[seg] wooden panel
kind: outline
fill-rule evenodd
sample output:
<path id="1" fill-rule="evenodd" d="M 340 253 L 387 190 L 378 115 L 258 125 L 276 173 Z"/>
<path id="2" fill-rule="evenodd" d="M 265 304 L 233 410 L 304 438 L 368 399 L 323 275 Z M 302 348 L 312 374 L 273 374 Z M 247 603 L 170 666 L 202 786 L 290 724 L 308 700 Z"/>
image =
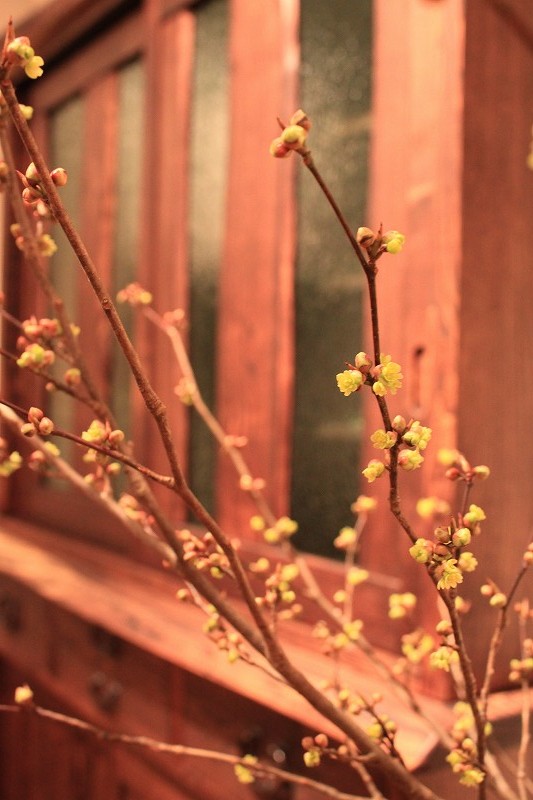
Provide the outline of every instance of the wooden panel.
<path id="1" fill-rule="evenodd" d="M 403 231 L 407 238 L 404 254 L 382 257 L 378 280 L 378 293 L 381 312 L 381 349 L 403 365 L 405 377 L 403 389 L 389 402 L 392 415 L 399 413 L 431 426 L 435 432 L 421 472 L 400 474 L 400 493 L 408 516 L 416 520 L 418 536 L 427 535 L 426 525 L 417 524 L 413 506 L 417 497 L 436 494 L 453 501 L 454 487 L 441 476 L 442 469 L 434 461 L 440 446 L 456 446 L 457 378 L 454 367 L 458 353 L 457 286 L 461 241 L 461 165 L 463 6 L 461 2 L 423 3 L 407 0 L 392 4 L 384 0 L 375 4 L 376 20 L 374 70 L 373 132 L 371 168 L 371 208 L 367 225 Z M 371 520 L 362 541 L 363 561 L 374 571 L 400 577 L 424 599 L 435 595 L 425 573 L 406 553 L 410 542 L 388 512 L 386 478 L 371 486 L 362 489 L 380 497 L 380 510 Z M 431 628 L 437 615 L 436 602 L 421 602 L 420 621 Z M 368 433 L 381 426 L 374 399 L 367 396 Z M 383 594 L 379 607 L 373 610 L 382 620 L 386 618 L 387 594 Z M 365 462 L 377 454 L 367 441 Z M 373 632 L 379 642 L 384 626 L 373 626 Z"/>
<path id="2" fill-rule="evenodd" d="M 459 442 L 477 463 L 488 463 L 493 473 L 475 496 L 488 515 L 483 534 L 476 542 L 476 552 L 482 557 L 477 584 L 490 575 L 506 592 L 520 564 L 521 555 L 533 529 L 533 501 L 530 487 L 533 470 L 533 452 L 526 443 L 533 386 L 533 318 L 530 312 L 533 284 L 529 243 L 533 216 L 533 174 L 525 165 L 530 146 L 533 102 L 533 47 L 488 3 L 475 1 L 467 5 L 464 186 L 464 264 L 461 283 L 462 356 L 460 362 L 460 397 Z M 495 619 L 495 613 L 481 606 L 468 622 L 482 652 Z M 509 657 L 518 654 L 518 640 L 515 633 L 509 635 L 500 661 L 497 682 L 505 681 Z M 527 0 L 513 4 L 528 18 L 531 6 Z M 533 593 L 532 575 L 517 596 Z"/>
<path id="3" fill-rule="evenodd" d="M 230 154 L 226 244 L 220 288 L 220 329 L 218 347 L 218 409 L 223 424 L 229 433 L 248 436 L 250 443 L 249 457 L 252 471 L 267 480 L 267 492 L 278 514 L 287 511 L 289 479 L 289 449 L 291 422 L 294 230 L 293 164 L 276 162 L 268 154 L 269 142 L 277 134 L 276 115 L 287 116 L 295 109 L 296 72 L 298 64 L 297 33 L 297 3 L 291 2 L 281 4 L 273 0 L 257 3 L 232 0 L 230 55 L 232 68 Z M 231 533 L 247 534 L 252 507 L 239 489 L 236 477 L 226 460 L 221 459 L 218 482 L 218 516 Z"/>
<path id="4" fill-rule="evenodd" d="M 7 655 L 24 670 L 47 669 L 49 659 L 50 647 L 49 631 L 46 624 L 47 612 L 45 605 L 31 592 L 19 583 L 5 575 L 0 575 L 0 651 Z"/>
<path id="5" fill-rule="evenodd" d="M 98 625 L 90 625 L 65 612 L 53 609 L 51 621 L 54 629 L 54 644 L 51 670 L 54 686 L 65 687 L 66 693 L 64 700 L 72 704 L 77 713 L 104 726 L 134 734 L 147 734 L 163 740 L 168 739 L 169 714 L 165 665 Z"/>
<path id="6" fill-rule="evenodd" d="M 187 307 L 188 280 L 187 259 L 187 224 L 188 196 L 187 175 L 191 77 L 194 41 L 194 15 L 188 11 L 183 11 L 159 24 L 153 20 L 148 55 L 148 83 L 151 87 L 147 100 L 147 148 L 141 253 L 140 281 L 154 293 L 154 305 L 160 312 Z M 141 355 L 148 366 L 154 385 L 166 404 L 181 464 L 186 469 L 187 425 L 187 412 L 173 392 L 178 380 L 178 373 L 168 340 L 151 325 L 139 325 L 139 344 Z M 147 417 L 139 398 L 134 398 L 134 407 L 139 428 L 142 452 L 151 456 L 151 466 L 168 472 L 168 466 L 162 453 L 151 421 L 141 427 L 140 420 Z M 160 498 L 165 507 L 183 516 L 183 506 L 167 492 L 162 492 Z"/>

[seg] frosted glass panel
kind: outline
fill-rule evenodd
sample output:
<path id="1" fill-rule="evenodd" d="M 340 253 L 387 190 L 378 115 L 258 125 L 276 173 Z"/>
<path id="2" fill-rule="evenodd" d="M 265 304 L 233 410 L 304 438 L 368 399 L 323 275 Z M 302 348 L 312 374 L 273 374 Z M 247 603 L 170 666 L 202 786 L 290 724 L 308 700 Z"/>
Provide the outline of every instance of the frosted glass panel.
<path id="1" fill-rule="evenodd" d="M 200 389 L 208 405 L 213 409 L 215 402 L 215 363 L 218 281 L 225 216 L 224 212 L 228 156 L 228 72 L 227 53 L 228 31 L 228 0 L 214 0 L 199 7 L 197 12 L 196 45 L 194 73 L 190 163 L 190 319 L 190 351 Z M 214 510 L 215 461 L 217 449 L 211 435 L 193 411 L 191 415 L 191 431 L 189 461 L 189 480 L 194 490 L 210 510 Z M 205 119 L 209 119 L 209 144 L 206 152 Z"/>
<path id="2" fill-rule="evenodd" d="M 349 506 L 358 492 L 359 444 L 362 427 L 360 397 L 343 398 L 336 387 L 335 376 L 362 346 L 361 303 L 364 277 L 351 249 L 329 207 L 312 178 L 305 169 L 298 169 L 299 212 L 296 293 L 296 385 L 293 488 L 293 515 L 302 526 L 298 544 L 306 549 L 330 555 L 334 552 L 331 543 L 340 526 L 354 522 Z M 309 142 L 318 166 L 353 228 L 369 223 L 365 216 L 370 112 L 371 66 L 371 0 L 329 0 L 323 3 L 312 0 L 301 0 L 301 104 L 314 123 Z"/>

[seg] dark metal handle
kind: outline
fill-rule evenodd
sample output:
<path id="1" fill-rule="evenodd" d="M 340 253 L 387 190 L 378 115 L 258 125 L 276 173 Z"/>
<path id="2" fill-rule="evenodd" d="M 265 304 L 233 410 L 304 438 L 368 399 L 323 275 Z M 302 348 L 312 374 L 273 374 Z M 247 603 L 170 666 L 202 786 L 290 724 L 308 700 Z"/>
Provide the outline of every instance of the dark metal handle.
<path id="1" fill-rule="evenodd" d="M 107 676 L 103 671 L 96 671 L 90 677 L 88 681 L 88 688 L 95 703 L 102 712 L 111 713 L 115 711 L 123 692 L 123 687 L 120 682 Z"/>

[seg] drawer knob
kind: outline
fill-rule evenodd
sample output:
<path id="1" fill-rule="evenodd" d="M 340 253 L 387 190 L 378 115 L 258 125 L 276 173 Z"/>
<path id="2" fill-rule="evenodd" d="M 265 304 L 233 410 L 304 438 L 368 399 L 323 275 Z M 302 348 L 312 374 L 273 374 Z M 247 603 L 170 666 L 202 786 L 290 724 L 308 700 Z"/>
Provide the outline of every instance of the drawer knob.
<path id="1" fill-rule="evenodd" d="M 95 703 L 100 710 L 106 713 L 111 713 L 115 711 L 123 692 L 123 687 L 120 682 L 107 676 L 103 671 L 96 671 L 90 677 L 88 681 L 88 689 Z"/>

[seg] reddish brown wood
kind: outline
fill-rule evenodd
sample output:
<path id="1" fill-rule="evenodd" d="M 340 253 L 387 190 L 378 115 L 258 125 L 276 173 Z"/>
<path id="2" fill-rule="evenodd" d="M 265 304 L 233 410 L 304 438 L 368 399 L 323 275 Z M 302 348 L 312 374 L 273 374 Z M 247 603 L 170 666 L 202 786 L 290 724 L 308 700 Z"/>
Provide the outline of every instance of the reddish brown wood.
<path id="1" fill-rule="evenodd" d="M 147 106 L 145 200 L 142 212 L 140 281 L 154 293 L 154 305 L 160 312 L 171 311 L 177 308 L 188 309 L 188 143 L 190 112 L 190 93 L 194 46 L 194 16 L 190 11 L 184 10 L 161 22 L 152 16 L 147 66 Z M 139 329 L 139 345 L 155 386 L 166 404 L 182 468 L 186 471 L 187 441 L 187 412 L 173 392 L 180 376 L 168 340 L 151 325 L 141 325 Z M 144 438 L 141 451 L 151 458 L 151 466 L 168 471 L 168 464 L 156 439 L 153 425 L 141 425 L 141 419 L 146 420 L 146 412 L 136 400 L 135 411 Z M 165 491 L 160 498 L 165 507 L 183 518 L 183 505 Z"/>
<path id="2" fill-rule="evenodd" d="M 474 546 L 482 561 L 477 584 L 490 576 L 507 592 L 521 562 L 521 555 L 533 532 L 533 503 L 530 486 L 533 469 L 533 453 L 528 440 L 531 397 L 533 393 L 533 319 L 529 310 L 533 289 L 529 243 L 533 216 L 533 173 L 525 166 L 532 139 L 533 75 L 533 48 L 488 4 L 476 1 L 467 6 L 464 181 L 464 250 L 460 288 L 461 302 L 461 358 L 459 364 L 459 443 L 476 462 L 488 463 L 493 473 L 476 494 L 488 517 L 483 533 Z M 496 615 L 482 605 L 467 623 L 482 648 L 486 645 Z M 508 637 L 498 665 L 497 683 L 506 682 L 509 658 L 518 654 L 518 637 L 514 630 Z M 529 575 L 517 597 L 533 595 L 533 576 Z M 530 4 L 517 2 L 515 8 L 530 20 Z"/>
<path id="3" fill-rule="evenodd" d="M 276 163 L 268 154 L 269 141 L 277 134 L 276 115 L 288 116 L 296 106 L 297 32 L 297 3 L 284 4 L 285 14 L 278 2 L 249 3 L 244 0 L 232 2 L 230 56 L 232 66 L 230 154 L 226 243 L 221 275 L 218 354 L 218 409 L 223 425 L 230 434 L 246 435 L 250 440 L 249 457 L 254 476 L 266 478 L 268 495 L 278 513 L 286 513 L 288 506 L 292 387 L 293 329 L 294 208 L 292 165 Z M 225 459 L 221 459 L 217 484 L 219 517 L 231 534 L 248 535 L 248 520 L 254 509 L 240 490 L 234 473 Z"/>
<path id="4" fill-rule="evenodd" d="M 433 441 L 425 454 L 425 468 L 418 473 L 400 474 L 400 493 L 408 518 L 414 519 L 418 536 L 428 535 L 428 524 L 417 522 L 414 507 L 417 497 L 437 494 L 452 502 L 456 488 L 444 480 L 435 459 L 439 447 L 456 446 L 457 382 L 456 365 L 458 348 L 457 287 L 461 243 L 462 95 L 462 52 L 463 12 L 461 3 L 419 3 L 406 0 L 393 6 L 385 1 L 376 3 L 372 156 L 371 169 L 371 204 L 367 225 L 401 230 L 408 237 L 404 254 L 384 257 L 380 263 L 378 289 L 382 351 L 402 364 L 405 377 L 402 391 L 390 399 L 390 412 L 419 420 L 434 429 Z M 386 478 L 362 490 L 380 498 L 380 509 L 372 517 L 362 542 L 364 563 L 377 572 L 398 578 L 420 596 L 420 619 L 430 630 L 439 616 L 432 587 L 423 568 L 413 562 L 407 552 L 410 542 L 388 512 Z M 366 404 L 368 434 L 381 426 L 374 400 L 369 397 Z M 386 614 L 387 593 L 379 601 L 378 617 Z M 376 451 L 367 443 L 364 460 L 376 457 Z M 372 627 L 379 640 L 385 633 L 385 625 Z M 434 688 L 441 676 L 430 676 Z M 400 27 L 405 35 L 396 35 Z"/>

